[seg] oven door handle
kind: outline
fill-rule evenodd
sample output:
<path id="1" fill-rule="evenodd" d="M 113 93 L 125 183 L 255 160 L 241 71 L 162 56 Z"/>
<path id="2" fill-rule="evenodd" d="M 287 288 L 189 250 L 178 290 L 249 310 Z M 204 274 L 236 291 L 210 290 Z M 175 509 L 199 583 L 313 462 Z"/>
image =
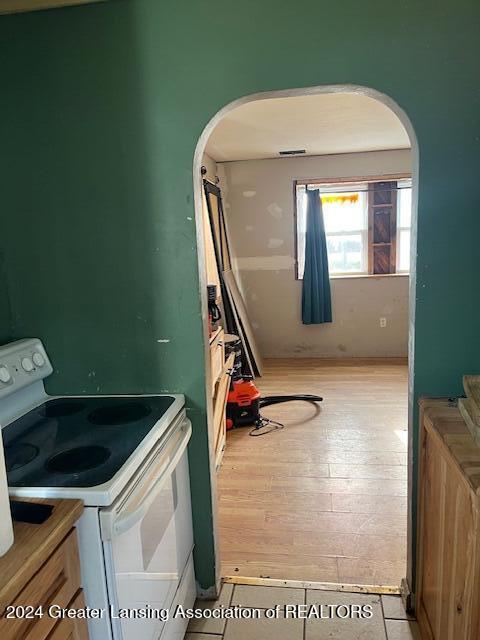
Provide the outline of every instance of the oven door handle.
<path id="1" fill-rule="evenodd" d="M 171 475 L 181 458 L 186 448 L 192 432 L 190 420 L 185 420 L 171 442 L 167 442 L 164 448 L 163 447 L 157 455 L 165 460 L 160 467 L 154 466 L 154 478 L 152 472 L 146 472 L 146 477 L 144 482 L 145 488 L 139 491 L 136 487 L 130 496 L 118 511 L 115 507 L 100 512 L 102 536 L 103 540 L 110 540 L 127 531 L 136 523 L 144 517 L 165 482 Z M 149 480 L 154 482 L 149 486 Z"/>

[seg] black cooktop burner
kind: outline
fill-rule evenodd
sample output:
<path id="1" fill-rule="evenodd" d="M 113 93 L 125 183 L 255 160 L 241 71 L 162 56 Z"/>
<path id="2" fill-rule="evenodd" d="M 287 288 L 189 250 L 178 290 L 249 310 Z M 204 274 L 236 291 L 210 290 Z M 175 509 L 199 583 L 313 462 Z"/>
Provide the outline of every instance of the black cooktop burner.
<path id="1" fill-rule="evenodd" d="M 78 413 L 84 409 L 85 404 L 81 402 L 76 402 L 60 400 L 56 400 L 42 406 L 40 412 L 44 417 L 53 418 L 72 415 Z"/>
<path id="2" fill-rule="evenodd" d="M 22 467 L 28 464 L 37 457 L 39 451 L 38 447 L 28 443 L 20 442 L 22 443 L 16 443 L 10 446 L 5 446 L 5 456 L 7 472 L 13 471 Z"/>
<path id="3" fill-rule="evenodd" d="M 91 487 L 105 483 L 113 477 L 174 402 L 174 398 L 170 396 L 100 396 L 96 397 L 69 397 L 52 399 L 30 411 L 2 429 L 9 486 L 14 487 Z"/>
<path id="4" fill-rule="evenodd" d="M 91 412 L 88 416 L 88 420 L 95 425 L 121 425 L 136 421 L 146 417 L 151 413 L 151 409 L 146 403 L 139 401 L 134 402 L 129 402 L 114 406 L 101 407 Z"/>
<path id="5" fill-rule="evenodd" d="M 112 453 L 105 446 L 93 446 L 81 446 L 66 450 L 55 455 L 48 459 L 46 466 L 47 470 L 64 474 L 75 473 L 80 473 L 94 468 L 106 462 Z"/>

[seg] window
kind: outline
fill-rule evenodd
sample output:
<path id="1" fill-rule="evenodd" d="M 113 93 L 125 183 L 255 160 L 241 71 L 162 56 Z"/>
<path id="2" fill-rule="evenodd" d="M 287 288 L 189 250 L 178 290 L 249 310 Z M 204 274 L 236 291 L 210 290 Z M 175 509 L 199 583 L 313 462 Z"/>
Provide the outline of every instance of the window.
<path id="1" fill-rule="evenodd" d="M 411 215 L 412 195 L 411 180 L 402 180 L 397 182 L 397 224 L 396 271 L 400 273 L 408 273 L 410 269 L 410 261 Z"/>
<path id="2" fill-rule="evenodd" d="M 311 185 L 320 190 L 324 220 L 330 274 L 335 275 L 363 274 L 408 273 L 410 257 L 411 189 L 411 179 L 404 179 L 396 181 L 384 181 Z M 306 212 L 306 192 L 308 187 L 304 184 L 296 184 L 296 271 L 298 280 L 303 278 L 305 255 Z"/>

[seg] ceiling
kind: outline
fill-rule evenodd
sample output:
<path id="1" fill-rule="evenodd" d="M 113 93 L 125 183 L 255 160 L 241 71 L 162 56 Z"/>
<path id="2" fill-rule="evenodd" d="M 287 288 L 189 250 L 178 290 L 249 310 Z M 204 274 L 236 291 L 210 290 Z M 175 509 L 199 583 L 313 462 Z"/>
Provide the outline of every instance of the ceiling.
<path id="1" fill-rule="evenodd" d="M 229 112 L 214 129 L 207 143 L 206 151 L 216 162 L 268 158 L 279 158 L 279 150 L 306 149 L 306 155 L 318 155 L 409 148 L 410 142 L 407 133 L 397 116 L 387 106 L 372 98 L 354 92 L 257 100 L 240 106 Z"/>

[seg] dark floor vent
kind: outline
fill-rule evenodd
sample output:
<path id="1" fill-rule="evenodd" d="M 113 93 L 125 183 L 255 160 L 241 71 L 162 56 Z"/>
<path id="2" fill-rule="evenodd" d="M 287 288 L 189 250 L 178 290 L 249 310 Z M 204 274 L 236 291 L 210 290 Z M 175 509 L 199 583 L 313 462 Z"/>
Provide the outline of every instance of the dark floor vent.
<path id="1" fill-rule="evenodd" d="M 279 155 L 282 156 L 289 156 L 305 154 L 306 152 L 305 148 L 300 150 L 289 150 L 279 151 Z"/>

